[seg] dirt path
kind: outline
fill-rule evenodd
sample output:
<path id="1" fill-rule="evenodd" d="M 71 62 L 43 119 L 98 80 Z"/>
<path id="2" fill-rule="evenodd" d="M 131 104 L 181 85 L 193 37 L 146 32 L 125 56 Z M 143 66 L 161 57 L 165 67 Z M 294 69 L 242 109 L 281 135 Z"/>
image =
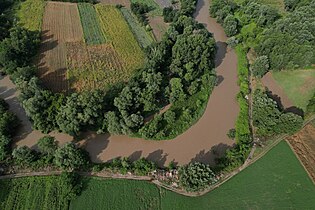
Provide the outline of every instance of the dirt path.
<path id="1" fill-rule="evenodd" d="M 100 135 L 90 132 L 84 134 L 85 138 L 78 143 L 88 151 L 93 161 L 98 162 L 107 161 L 117 157 L 124 156 L 130 157 L 132 161 L 141 157 L 145 157 L 156 162 L 161 166 L 166 165 L 171 161 L 181 164 L 187 163 L 193 160 L 213 164 L 215 158 L 228 148 L 232 146 L 234 142 L 228 138 L 226 134 L 230 128 L 233 128 L 239 111 L 239 107 L 236 100 L 236 96 L 239 90 L 237 83 L 237 57 L 234 51 L 226 48 L 225 42 L 227 38 L 224 33 L 223 29 L 214 19 L 209 17 L 209 8 L 210 2 L 206 0 L 199 0 L 197 5 L 196 20 L 205 25 L 209 31 L 213 32 L 214 36 L 217 41 L 218 51 L 216 58 L 217 73 L 220 79 L 220 83 L 214 90 L 211 96 L 204 114 L 198 122 L 183 134 L 172 140 L 166 141 L 151 141 L 123 136 L 112 136 L 108 134 Z M 35 131 L 31 131 L 29 126 L 25 132 L 29 134 L 24 138 L 19 138 L 16 145 L 26 145 L 31 146 L 36 144 L 38 138 L 42 135 Z M 12 83 L 9 82 L 3 83 L 3 78 L 0 82 L 1 88 L 10 89 L 14 98 L 17 94 Z M 69 136 L 56 135 L 58 140 L 64 142 L 70 140 Z M 17 112 L 21 115 L 25 115 L 21 108 L 17 109 L 12 106 L 15 112 Z M 9 104 L 12 105 L 12 101 L 8 100 Z"/>

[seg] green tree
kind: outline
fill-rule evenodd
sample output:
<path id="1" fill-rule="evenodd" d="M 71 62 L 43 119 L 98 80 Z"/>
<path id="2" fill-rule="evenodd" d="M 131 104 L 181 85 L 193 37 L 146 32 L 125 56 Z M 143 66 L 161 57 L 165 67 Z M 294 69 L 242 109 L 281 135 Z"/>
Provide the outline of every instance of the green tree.
<path id="1" fill-rule="evenodd" d="M 196 162 L 195 162 L 180 167 L 178 173 L 179 171 L 179 177 L 180 185 L 186 189 L 188 191 L 198 191 L 203 189 L 218 181 L 217 180 L 214 173 L 211 169 L 210 166 L 202 163 Z"/>
<path id="2" fill-rule="evenodd" d="M 0 161 L 4 160 L 8 155 L 9 153 L 10 148 L 9 146 L 11 142 L 11 139 L 9 137 L 2 134 L 0 134 Z"/>
<path id="3" fill-rule="evenodd" d="M 76 148 L 75 144 L 74 144 L 70 142 L 68 143 L 67 143 L 63 146 L 57 149 L 55 153 L 55 157 L 54 161 L 56 165 L 57 166 L 64 170 L 74 170 L 84 166 L 89 162 L 86 156 L 81 149 Z"/>
<path id="4" fill-rule="evenodd" d="M 226 35 L 230 37 L 236 35 L 238 32 L 238 21 L 233 15 L 229 15 L 224 19 L 223 28 L 224 26 L 224 30 L 226 34 Z"/>
<path id="5" fill-rule="evenodd" d="M 41 152 L 48 155 L 54 155 L 54 154 L 58 147 L 54 137 L 50 136 L 45 136 L 41 138 L 40 138 L 37 144 Z"/>
<path id="6" fill-rule="evenodd" d="M 267 56 L 261 56 L 257 58 L 251 67 L 253 75 L 259 78 L 263 77 L 268 71 L 269 69 L 269 61 Z"/>
<path id="7" fill-rule="evenodd" d="M 23 147 L 16 148 L 13 150 L 12 155 L 14 159 L 15 159 L 18 164 L 24 164 L 28 166 L 32 164 L 36 159 L 36 157 L 32 150 L 29 147 L 25 146 L 21 146 Z"/>

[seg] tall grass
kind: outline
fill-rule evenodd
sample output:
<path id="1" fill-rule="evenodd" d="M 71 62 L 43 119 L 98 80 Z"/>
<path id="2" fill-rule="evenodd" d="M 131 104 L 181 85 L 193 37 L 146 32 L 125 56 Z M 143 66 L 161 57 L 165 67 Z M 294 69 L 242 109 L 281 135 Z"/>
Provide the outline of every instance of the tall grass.
<path id="1" fill-rule="evenodd" d="M 27 0 L 25 1 L 20 3 L 19 7 L 17 11 L 18 23 L 25 28 L 32 31 L 41 31 L 42 21 L 44 12 L 45 2 L 44 0 Z"/>

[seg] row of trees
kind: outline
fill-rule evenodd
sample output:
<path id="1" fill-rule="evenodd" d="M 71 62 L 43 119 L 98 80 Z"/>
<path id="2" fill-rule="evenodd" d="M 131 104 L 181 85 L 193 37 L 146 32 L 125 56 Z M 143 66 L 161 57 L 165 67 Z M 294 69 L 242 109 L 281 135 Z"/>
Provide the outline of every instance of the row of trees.
<path id="1" fill-rule="evenodd" d="M 152 9 L 147 5 L 143 3 L 135 2 L 136 3 L 131 3 L 131 9 L 132 13 L 136 16 L 139 22 L 144 26 L 148 25 L 147 13 Z"/>
<path id="2" fill-rule="evenodd" d="M 163 13 L 164 21 L 167 22 L 174 22 L 182 15 L 188 16 L 192 16 L 196 9 L 197 1 L 198 0 L 181 0 L 180 2 L 181 8 L 180 10 L 176 9 L 175 10 L 172 6 L 170 7 L 163 8 Z"/>

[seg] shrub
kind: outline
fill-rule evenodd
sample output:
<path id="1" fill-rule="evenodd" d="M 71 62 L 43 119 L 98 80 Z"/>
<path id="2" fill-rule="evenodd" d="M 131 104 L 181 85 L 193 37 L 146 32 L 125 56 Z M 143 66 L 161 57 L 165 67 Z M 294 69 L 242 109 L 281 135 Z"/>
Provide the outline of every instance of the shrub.
<path id="1" fill-rule="evenodd" d="M 18 164 L 26 164 L 24 165 L 29 166 L 35 161 L 36 157 L 32 150 L 29 147 L 25 146 L 21 146 L 23 147 L 16 148 L 13 150 L 12 155 L 14 159 L 15 159 Z"/>
<path id="2" fill-rule="evenodd" d="M 226 34 L 226 35 L 230 37 L 236 35 L 238 32 L 238 21 L 233 15 L 229 15 L 224 19 L 223 28 L 224 26 L 224 30 Z"/>
<path id="3" fill-rule="evenodd" d="M 40 138 L 37 144 L 40 150 L 43 154 L 52 155 L 54 154 L 58 147 L 54 137 L 50 136 L 45 136 L 41 138 Z"/>
<path id="4" fill-rule="evenodd" d="M 188 191 L 198 191 L 203 189 L 218 181 L 217 180 L 214 173 L 211 169 L 209 165 L 206 165 L 202 163 L 196 162 L 195 163 L 191 163 L 187 165 L 183 166 L 179 168 L 179 177 L 180 185 L 186 189 Z"/>
<path id="5" fill-rule="evenodd" d="M 145 158 L 141 158 L 141 159 L 134 161 L 132 164 L 133 169 L 135 174 L 138 175 L 145 176 L 143 175 L 148 175 L 148 173 L 153 171 L 156 170 L 157 167 L 155 163 L 151 161 L 146 160 Z"/>
<path id="6" fill-rule="evenodd" d="M 253 75 L 260 78 L 264 76 L 267 72 L 269 69 L 269 61 L 267 56 L 261 56 L 257 58 L 251 67 Z"/>

